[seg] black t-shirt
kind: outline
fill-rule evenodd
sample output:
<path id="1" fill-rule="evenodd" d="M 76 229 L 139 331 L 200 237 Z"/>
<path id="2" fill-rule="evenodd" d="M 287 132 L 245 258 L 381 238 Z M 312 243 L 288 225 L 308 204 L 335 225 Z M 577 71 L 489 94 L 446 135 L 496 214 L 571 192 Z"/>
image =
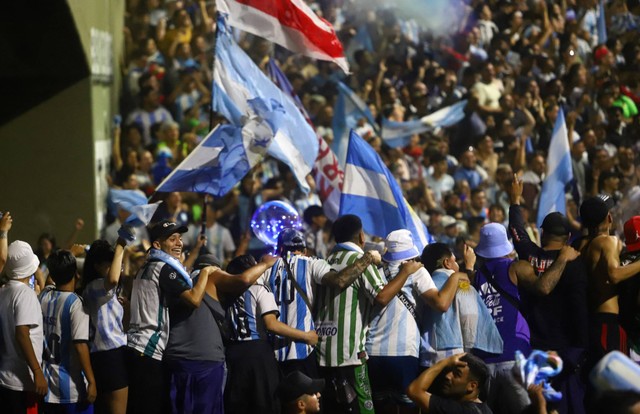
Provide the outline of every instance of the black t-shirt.
<path id="1" fill-rule="evenodd" d="M 486 403 L 464 402 L 460 402 L 432 395 L 429 404 L 429 413 L 432 414 L 494 414 Z"/>

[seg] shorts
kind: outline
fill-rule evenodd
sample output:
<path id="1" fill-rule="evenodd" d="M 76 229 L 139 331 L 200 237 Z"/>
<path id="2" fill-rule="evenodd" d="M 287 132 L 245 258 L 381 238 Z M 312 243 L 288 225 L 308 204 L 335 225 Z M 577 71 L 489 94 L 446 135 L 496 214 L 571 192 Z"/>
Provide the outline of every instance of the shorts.
<path id="1" fill-rule="evenodd" d="M 39 414 L 39 403 L 38 405 L 39 398 L 36 392 L 11 390 L 0 385 L 0 407 L 2 407 L 2 412 L 14 414 Z"/>
<path id="2" fill-rule="evenodd" d="M 129 379 L 127 370 L 125 353 L 126 347 L 122 347 L 105 351 L 94 352 L 90 354 L 91 364 L 93 369 L 96 382 L 96 386 L 100 393 L 107 393 L 128 387 L 129 383 Z"/>
<path id="3" fill-rule="evenodd" d="M 76 403 L 61 403 L 63 404 L 45 403 L 43 406 L 43 414 L 93 414 L 94 412 L 93 405 L 86 402 L 78 402 Z"/>
<path id="4" fill-rule="evenodd" d="M 320 367 L 320 374 L 325 380 L 325 389 L 322 394 L 323 410 L 325 413 L 340 414 L 338 413 L 361 414 L 375 414 L 366 360 L 362 360 L 362 365 L 358 365 L 341 367 Z M 344 395 L 340 390 L 344 388 L 345 383 L 350 387 L 354 397 L 351 402 L 340 402 L 339 392 Z"/>
<path id="5" fill-rule="evenodd" d="M 170 359 L 164 361 L 169 372 L 170 384 L 171 412 L 175 414 L 189 413 L 208 414 L 224 414 L 223 391 L 226 374 L 225 363 L 223 362 Z"/>
<path id="6" fill-rule="evenodd" d="M 398 404 L 408 406 L 414 406 L 413 402 L 409 399 L 405 392 L 409 385 L 419 375 L 419 358 L 408 356 L 371 356 L 367 363 L 368 367 L 373 398 L 376 403 L 387 404 Z"/>
<path id="7" fill-rule="evenodd" d="M 162 361 L 157 360 L 143 355 L 140 351 L 127 347 L 125 352 L 126 356 L 126 361 L 129 373 L 129 389 L 127 405 L 127 414 L 133 414 L 164 413 L 169 404 L 168 379 Z"/>
<path id="8" fill-rule="evenodd" d="M 619 319 L 617 314 L 607 313 L 596 313 L 590 316 L 589 345 L 589 356 L 592 361 L 597 361 L 611 351 L 615 350 L 619 351 L 628 356 L 629 350 L 627 343 L 627 334 L 620 324 Z"/>

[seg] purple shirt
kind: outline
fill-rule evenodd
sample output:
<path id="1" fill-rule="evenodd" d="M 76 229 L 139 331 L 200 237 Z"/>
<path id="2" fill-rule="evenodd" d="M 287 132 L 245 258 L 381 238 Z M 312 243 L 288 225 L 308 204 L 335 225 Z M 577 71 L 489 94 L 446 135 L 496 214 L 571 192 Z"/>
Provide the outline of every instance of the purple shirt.
<path id="1" fill-rule="evenodd" d="M 509 267 L 515 261 L 507 258 L 487 259 L 485 265 L 478 270 L 474 281 L 474 285 L 491 314 L 499 331 L 504 343 L 504 350 L 501 356 L 484 358 L 486 363 L 496 363 L 514 360 L 515 351 L 520 350 L 527 356 L 530 352 L 530 331 L 527 322 L 517 308 L 496 289 L 489 283 L 490 275 L 486 275 L 486 269 L 493 274 L 493 281 L 499 285 L 503 291 L 507 293 L 519 303 L 520 298 L 517 286 L 512 283 L 509 277 Z"/>

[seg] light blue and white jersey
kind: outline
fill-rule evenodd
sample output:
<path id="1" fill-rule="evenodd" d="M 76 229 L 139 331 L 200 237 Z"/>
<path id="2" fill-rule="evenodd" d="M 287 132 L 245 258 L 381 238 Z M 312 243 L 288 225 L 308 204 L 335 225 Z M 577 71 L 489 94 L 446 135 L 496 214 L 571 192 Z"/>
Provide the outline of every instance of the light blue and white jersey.
<path id="1" fill-rule="evenodd" d="M 176 99 L 175 103 L 177 116 L 176 117 L 178 122 L 181 122 L 183 120 L 185 111 L 186 111 L 196 105 L 201 97 L 201 93 L 196 89 L 195 89 L 189 93 L 183 93 L 179 95 Z"/>
<path id="2" fill-rule="evenodd" d="M 44 375 L 47 380 L 49 389 L 44 401 L 48 403 L 74 403 L 86 399 L 86 384 L 77 352 L 74 346 L 74 341 L 89 341 L 89 315 L 85 312 L 81 298 L 73 292 L 56 291 L 54 286 L 47 286 L 40 295 L 40 299 L 43 316 L 44 339 L 43 366 Z"/>
<path id="3" fill-rule="evenodd" d="M 278 309 L 273 296 L 266 286 L 259 284 L 254 284 L 240 296 L 238 297 L 230 308 L 227 314 L 231 321 L 233 327 L 232 340 L 235 341 L 268 340 L 266 328 L 262 316 L 269 313 L 278 313 Z"/>
<path id="4" fill-rule="evenodd" d="M 90 352 L 98 352 L 116 349 L 127 345 L 127 337 L 123 329 L 123 324 L 124 310 L 118 299 L 117 286 L 107 292 L 104 287 L 104 278 L 99 278 L 89 283 L 82 294 L 85 301 L 85 307 L 90 317 Z"/>
<path id="5" fill-rule="evenodd" d="M 419 357 L 420 335 L 416 319 L 403 302 L 408 302 L 415 313 L 416 305 L 416 297 L 436 287 L 427 270 L 423 268 L 409 276 L 400 293 L 391 300 L 385 308 L 378 305 L 374 308 L 374 313 L 366 343 L 367 354 L 371 356 L 408 356 Z M 384 273 L 385 283 L 389 282 L 399 273 L 401 262 L 391 262 Z M 402 299 L 398 296 L 402 294 Z"/>
<path id="6" fill-rule="evenodd" d="M 261 278 L 261 282 L 268 286 L 274 297 L 279 310 L 279 321 L 301 331 L 315 330 L 312 314 L 304 300 L 291 281 L 288 276 L 284 261 L 281 257 L 271 268 L 265 272 Z M 315 285 L 320 284 L 324 275 L 331 271 L 330 263 L 320 259 L 297 255 L 289 255 L 289 264 L 294 278 L 313 306 Z M 272 339 L 277 361 L 283 361 L 307 358 L 314 348 L 303 342 L 298 342 L 275 335 Z"/>

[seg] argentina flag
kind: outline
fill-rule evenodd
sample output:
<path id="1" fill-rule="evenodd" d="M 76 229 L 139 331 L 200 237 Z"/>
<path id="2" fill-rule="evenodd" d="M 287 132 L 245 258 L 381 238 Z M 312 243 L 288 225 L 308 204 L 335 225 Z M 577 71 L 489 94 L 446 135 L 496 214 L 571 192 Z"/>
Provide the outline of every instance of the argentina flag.
<path id="1" fill-rule="evenodd" d="M 341 167 L 345 165 L 347 150 L 349 143 L 349 130 L 357 128 L 360 120 L 364 119 L 374 128 L 376 128 L 376 124 L 370 111 L 365 102 L 352 90 L 342 82 L 337 83 L 339 93 L 334 110 L 334 115 L 332 125 L 334 135 L 334 139 L 331 148 L 335 153 Z"/>
<path id="2" fill-rule="evenodd" d="M 269 125 L 258 119 L 251 119 L 242 128 L 231 125 L 220 125 L 210 132 L 203 140 L 172 172 L 158 187 L 155 191 L 162 192 L 171 192 L 175 191 L 205 193 L 218 197 L 224 195 L 232 189 L 264 155 L 272 141 L 273 133 Z"/>
<path id="3" fill-rule="evenodd" d="M 546 215 L 552 212 L 559 212 L 566 215 L 565 187 L 573 180 L 573 173 L 570 152 L 564 114 L 560 107 L 555 123 L 548 152 L 547 163 L 547 175 L 543 182 L 539 200 L 537 219 L 537 224 L 539 228 Z"/>
<path id="4" fill-rule="evenodd" d="M 243 126 L 248 118 L 259 115 L 271 126 L 275 135 L 272 143 L 268 150 L 268 154 L 288 165 L 302 188 L 309 191 L 306 177 L 312 169 L 318 154 L 318 142 L 315 132 L 290 98 L 276 86 L 235 42 L 222 17 L 218 21 L 218 35 L 217 39 L 213 88 L 213 109 L 226 118 L 229 122 L 238 127 Z M 277 107 L 285 116 L 270 116 L 278 113 L 270 110 Z M 257 109 L 258 104 L 267 109 L 266 113 L 260 114 Z"/>
<path id="5" fill-rule="evenodd" d="M 351 131 L 346 161 L 344 181 L 340 207 L 340 215 L 351 214 L 359 216 L 362 221 L 365 232 L 381 237 L 385 237 L 392 231 L 400 229 L 407 229 L 412 233 L 415 245 L 421 251 L 429 242 L 430 238 L 427 228 L 417 217 L 405 199 L 399 186 L 388 169 L 373 148 L 353 131 Z"/>

